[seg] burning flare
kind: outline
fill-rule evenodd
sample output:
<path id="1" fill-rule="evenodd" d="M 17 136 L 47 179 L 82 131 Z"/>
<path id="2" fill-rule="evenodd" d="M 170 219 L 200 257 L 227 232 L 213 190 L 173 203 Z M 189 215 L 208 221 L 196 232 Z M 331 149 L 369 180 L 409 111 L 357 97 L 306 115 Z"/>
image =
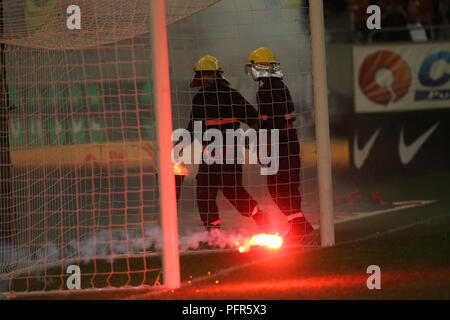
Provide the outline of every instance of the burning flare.
<path id="1" fill-rule="evenodd" d="M 238 242 L 236 242 L 236 246 L 237 246 L 239 252 L 241 253 L 249 251 L 250 247 L 255 246 L 264 246 L 270 249 L 278 249 L 282 246 L 283 242 L 283 238 L 277 234 L 258 234 L 246 239 L 242 245 Z"/>
<path id="2" fill-rule="evenodd" d="M 188 176 L 189 174 L 188 170 L 183 164 L 179 164 L 175 163 L 174 166 L 174 174 L 180 176 Z"/>

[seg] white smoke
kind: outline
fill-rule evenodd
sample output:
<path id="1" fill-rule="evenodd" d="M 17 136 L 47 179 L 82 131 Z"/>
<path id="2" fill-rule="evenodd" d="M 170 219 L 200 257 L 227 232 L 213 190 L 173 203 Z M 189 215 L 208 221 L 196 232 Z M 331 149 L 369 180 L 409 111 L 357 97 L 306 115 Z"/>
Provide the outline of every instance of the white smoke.
<path id="1" fill-rule="evenodd" d="M 214 230 L 210 232 L 202 231 L 189 233 L 184 236 L 180 236 L 180 252 L 185 252 L 191 250 L 195 250 L 199 249 L 203 245 L 212 248 L 218 248 L 222 249 L 229 248 L 235 248 L 238 244 L 242 244 L 247 239 L 252 236 L 251 231 L 247 230 L 240 230 L 239 232 L 235 232 L 231 230 L 226 230 L 222 231 L 218 230 Z"/>
<path id="2" fill-rule="evenodd" d="M 8 278 L 14 270 L 27 270 L 30 274 L 39 275 L 44 269 L 52 266 L 59 267 L 63 265 L 66 269 L 70 264 L 83 263 L 88 263 L 95 260 L 104 259 L 110 262 L 128 256 L 139 256 L 145 252 L 159 254 L 162 250 L 162 236 L 160 228 L 155 227 L 144 230 L 144 238 L 141 232 L 133 232 L 122 230 L 109 231 L 84 238 L 79 241 L 74 240 L 64 245 L 53 243 L 42 244 L 40 248 L 32 252 L 27 248 L 22 247 L 16 248 L 6 244 L 0 244 L 0 280 Z M 179 248 L 181 253 L 207 248 L 221 248 L 234 248 L 253 235 L 252 231 L 243 229 L 238 232 L 229 230 L 197 231 L 180 232 L 179 239 Z"/>

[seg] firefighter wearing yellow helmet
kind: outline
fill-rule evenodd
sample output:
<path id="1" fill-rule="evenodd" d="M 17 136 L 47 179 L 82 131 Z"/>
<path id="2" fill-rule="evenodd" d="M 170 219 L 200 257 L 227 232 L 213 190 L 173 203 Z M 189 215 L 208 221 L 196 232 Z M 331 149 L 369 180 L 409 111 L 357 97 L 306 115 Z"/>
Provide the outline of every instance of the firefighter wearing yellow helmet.
<path id="1" fill-rule="evenodd" d="M 279 63 L 270 49 L 266 47 L 262 47 L 250 52 L 246 66 L 246 71 L 259 85 L 257 92 L 257 99 L 260 124 L 260 129 L 272 130 L 277 128 L 279 135 L 279 169 L 276 175 L 267 175 L 267 183 L 269 192 L 274 201 L 287 218 L 290 229 L 284 239 L 288 242 L 301 242 L 304 235 L 313 231 L 311 224 L 305 219 L 301 207 L 300 178 L 300 146 L 296 129 L 293 124 L 295 120 L 295 109 L 289 90 L 283 81 L 283 74 Z"/>
<path id="2" fill-rule="evenodd" d="M 223 76 L 223 72 L 221 69 L 220 63 L 218 59 L 210 55 L 205 55 L 199 59 L 195 65 L 194 69 L 195 73 L 194 77 L 190 85 L 190 88 L 203 86 L 202 81 L 204 82 L 213 83 L 213 80 L 219 80 L 219 82 L 224 82 L 229 83 Z"/>
<path id="3" fill-rule="evenodd" d="M 259 81 L 260 78 L 269 77 L 283 79 L 283 74 L 281 70 L 280 63 L 276 61 L 275 57 L 270 49 L 265 47 L 261 47 L 251 52 L 248 58 L 248 62 L 246 65 L 246 69 L 247 73 L 251 74 L 254 81 Z"/>
<path id="4" fill-rule="evenodd" d="M 191 142 L 194 137 L 194 129 L 198 130 L 201 123 L 201 132 L 211 129 L 219 130 L 222 134 L 222 141 L 226 141 L 226 130 L 238 130 L 241 123 L 245 123 L 250 127 L 256 128 L 258 124 L 258 114 L 254 107 L 235 89 L 230 87 L 229 82 L 225 79 L 218 59 L 210 55 L 206 55 L 198 60 L 194 67 L 195 75 L 190 85 L 192 87 L 201 87 L 193 98 L 190 119 L 187 129 L 191 134 Z M 237 160 L 237 152 L 233 151 L 234 161 L 230 164 L 226 154 L 231 150 L 223 145 L 221 154 L 222 160 L 227 159 L 226 161 L 205 161 L 205 152 L 198 170 L 196 191 L 197 204 L 201 220 L 208 231 L 219 229 L 221 225 L 216 199 L 219 190 L 243 216 L 251 217 L 263 231 L 267 230 L 269 222 L 266 213 L 260 210 L 256 202 L 242 185 L 242 165 Z M 205 149 L 209 142 L 200 141 Z M 211 157 L 218 156 L 211 153 Z"/>
<path id="5" fill-rule="evenodd" d="M 197 71 L 221 71 L 220 63 L 218 59 L 210 55 L 206 55 L 199 59 L 196 64 L 194 70 Z"/>

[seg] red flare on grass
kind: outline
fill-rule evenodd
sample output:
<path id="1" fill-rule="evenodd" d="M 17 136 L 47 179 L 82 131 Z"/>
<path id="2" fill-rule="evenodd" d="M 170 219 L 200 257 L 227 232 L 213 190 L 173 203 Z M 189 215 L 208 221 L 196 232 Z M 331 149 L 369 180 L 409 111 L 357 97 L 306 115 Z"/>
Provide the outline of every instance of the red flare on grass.
<path id="1" fill-rule="evenodd" d="M 336 207 L 337 206 L 343 203 L 344 201 L 344 200 L 341 196 L 335 195 L 333 197 L 333 203 Z"/>
<path id="2" fill-rule="evenodd" d="M 352 202 L 356 202 L 361 200 L 362 199 L 362 195 L 359 189 L 357 188 L 350 194 L 349 199 L 349 201 Z"/>
<path id="3" fill-rule="evenodd" d="M 372 198 L 371 196 L 372 202 L 381 204 L 383 203 L 383 199 L 379 193 L 380 192 L 374 192 L 376 193 L 372 194 Z"/>
<path id="4" fill-rule="evenodd" d="M 261 246 L 266 247 L 270 249 L 278 249 L 282 246 L 283 242 L 283 238 L 277 234 L 258 234 L 246 239 L 242 244 L 236 241 L 236 246 L 239 252 L 242 253 L 249 251 L 251 246 Z"/>

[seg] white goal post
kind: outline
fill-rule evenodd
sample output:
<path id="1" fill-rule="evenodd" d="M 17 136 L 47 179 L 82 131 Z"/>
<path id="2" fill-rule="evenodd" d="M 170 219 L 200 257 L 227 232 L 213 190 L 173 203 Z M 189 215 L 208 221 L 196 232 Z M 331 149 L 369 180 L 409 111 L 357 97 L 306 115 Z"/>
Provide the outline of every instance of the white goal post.
<path id="1" fill-rule="evenodd" d="M 179 252 L 177 211 L 175 181 L 173 166 L 171 155 L 172 149 L 167 147 L 172 145 L 172 119 L 171 96 L 169 73 L 169 64 L 166 23 L 166 5 L 165 0 L 153 0 L 151 10 L 153 62 L 153 75 L 155 91 L 154 94 L 155 104 L 157 133 L 159 149 L 158 157 L 159 177 L 158 181 L 160 194 L 161 221 L 163 241 L 163 262 L 164 284 L 170 288 L 178 288 L 180 284 Z"/>
<path id="2" fill-rule="evenodd" d="M 324 33 L 324 23 L 323 0 L 310 0 L 310 7 L 311 39 L 313 69 L 312 67 L 314 98 L 314 104 L 316 128 L 317 161 L 318 177 L 318 183 L 320 222 L 321 244 L 323 247 L 335 245 L 335 240 L 333 210 L 332 179 L 331 172 L 331 156 L 328 108 L 328 91 L 327 86 L 326 63 Z"/>

